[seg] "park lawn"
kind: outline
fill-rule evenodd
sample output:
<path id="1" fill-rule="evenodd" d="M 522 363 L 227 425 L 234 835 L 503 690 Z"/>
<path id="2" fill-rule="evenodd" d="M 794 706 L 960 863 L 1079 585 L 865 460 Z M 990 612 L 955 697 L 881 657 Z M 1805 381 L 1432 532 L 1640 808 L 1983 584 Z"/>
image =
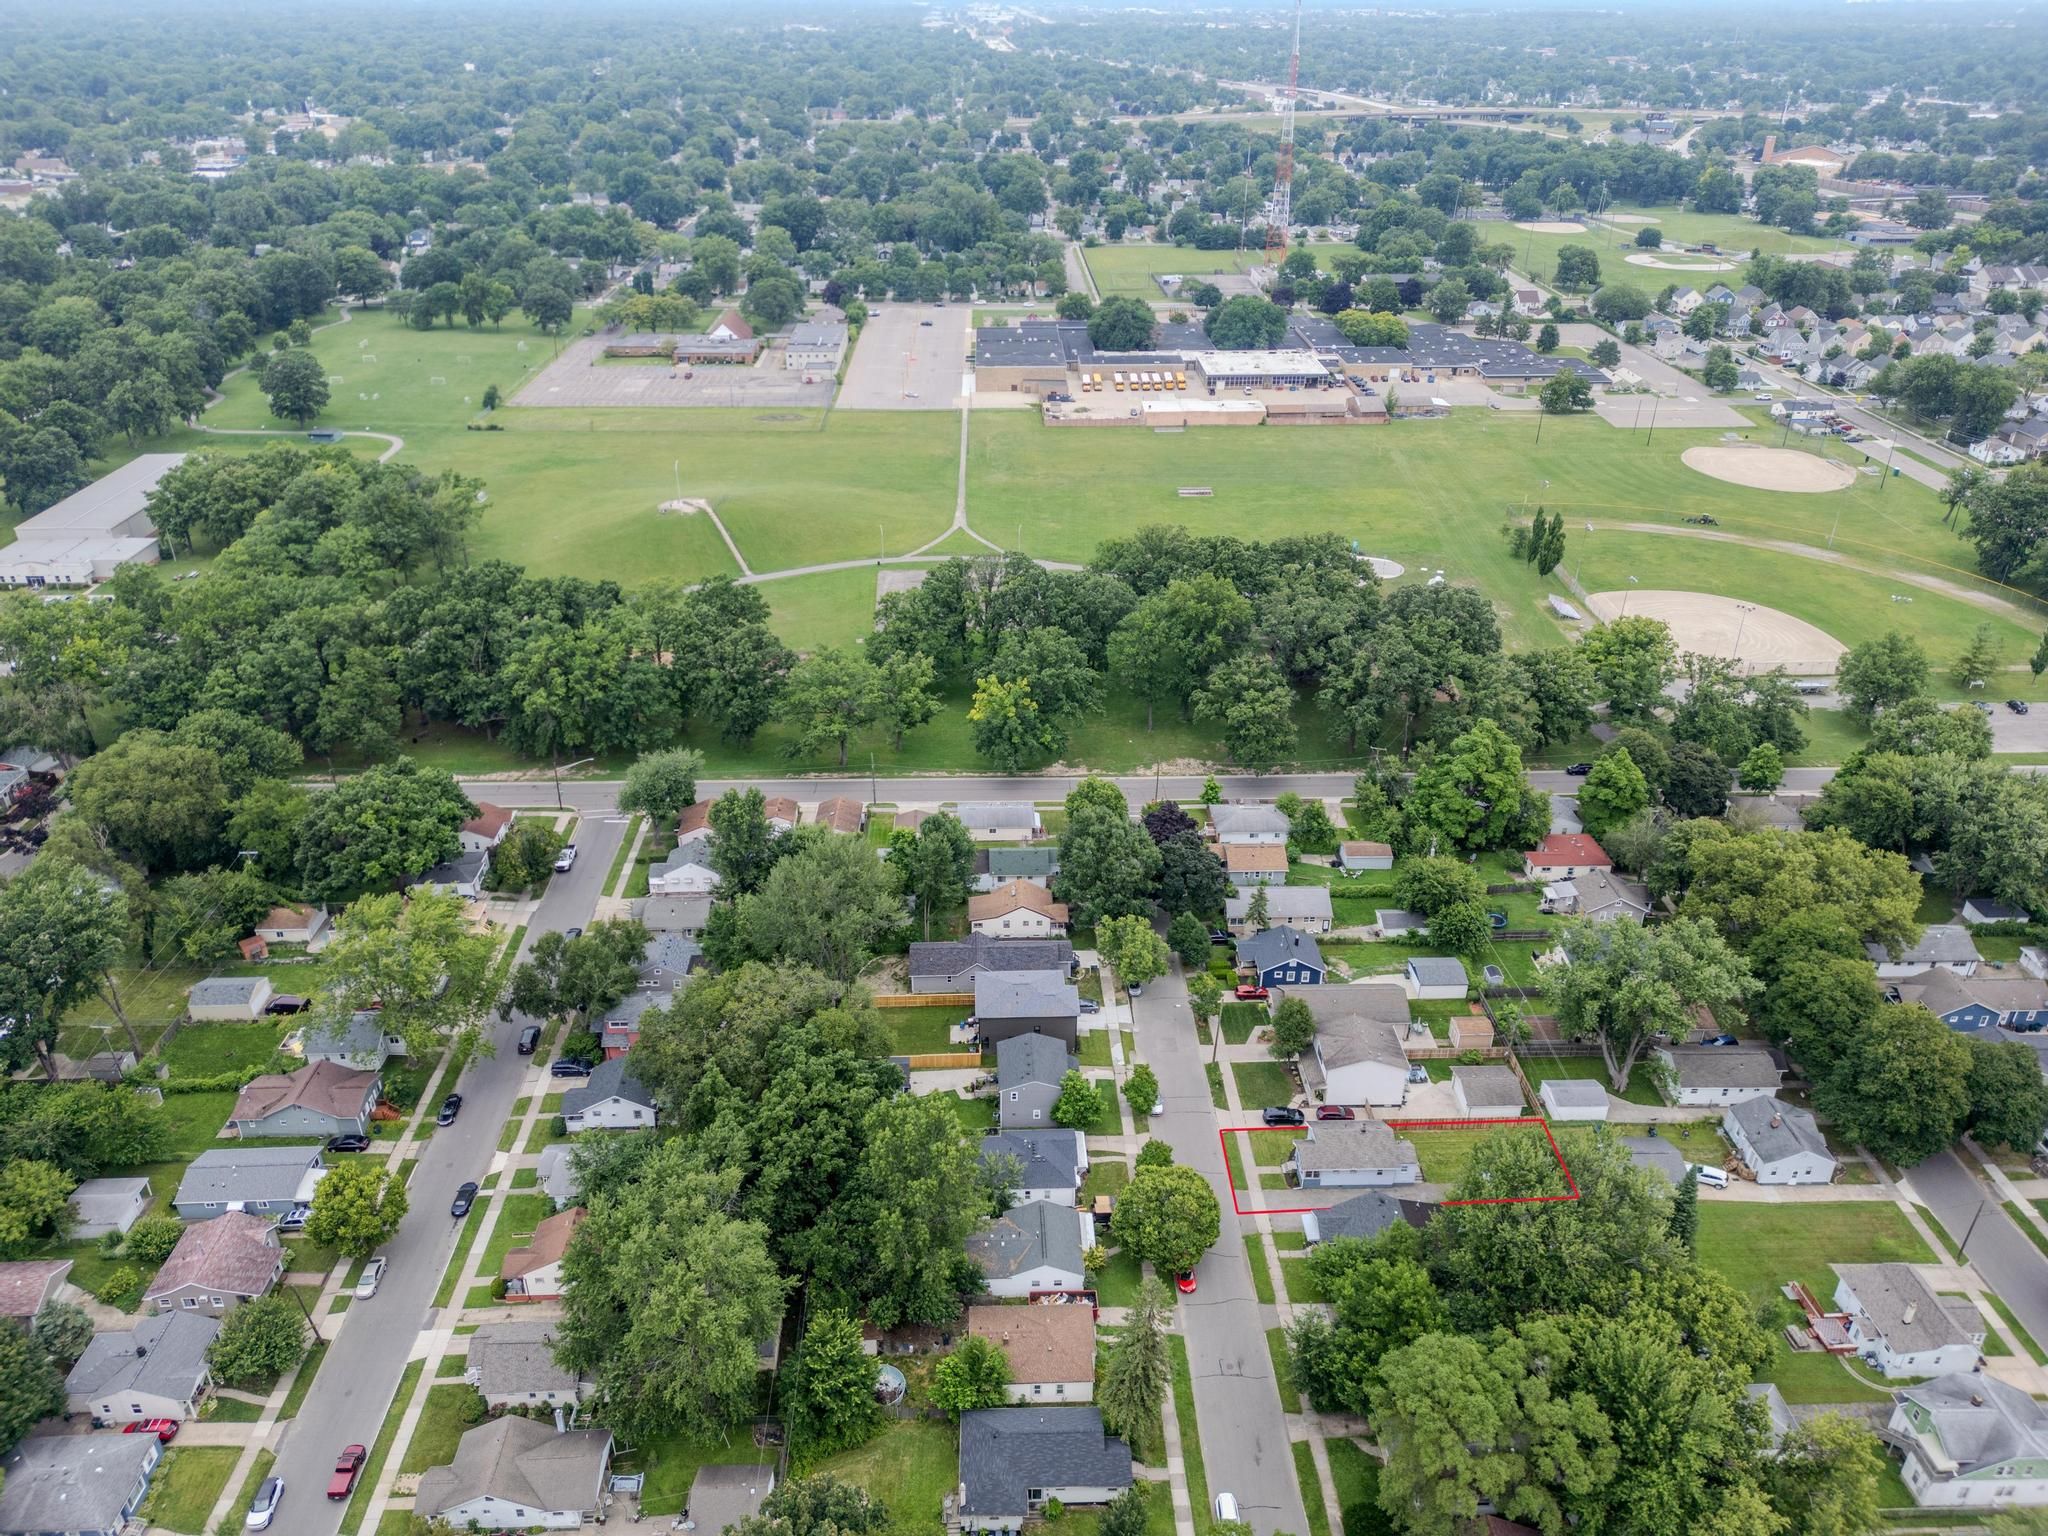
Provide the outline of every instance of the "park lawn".
<path id="1" fill-rule="evenodd" d="M 1703 290 L 1718 280 L 1738 288 L 1743 282 L 1742 270 L 1754 250 L 1769 254 L 1810 254 L 1847 249 L 1844 242 L 1826 236 L 1800 236 L 1739 215 L 1692 213 L 1673 207 L 1625 207 L 1617 205 L 1602 212 L 1647 217 L 1663 232 L 1668 249 L 1645 253 L 1673 263 L 1702 263 L 1692 269 L 1706 281 L 1694 283 Z M 1557 252 L 1569 244 L 1593 249 L 1599 259 L 1601 281 L 1636 286 L 1653 298 L 1668 283 L 1686 283 L 1687 273 L 1629 264 L 1624 258 L 1638 252 L 1633 240 L 1642 223 L 1593 222 L 1584 233 L 1564 234 L 1527 230 L 1512 222 L 1488 228 L 1499 233 L 1488 237 L 1515 244 L 1514 268 L 1549 287 L 1555 279 Z M 1716 257 L 1692 257 L 1668 247 L 1710 242 L 1720 247 L 1719 260 L 1736 262 L 1735 270 L 1715 270 Z"/>
<path id="2" fill-rule="evenodd" d="M 806 653 L 822 646 L 852 646 L 874 631 L 877 590 L 877 569 L 864 565 L 855 569 L 824 572 L 765 583 L 757 589 L 770 605 L 770 627 L 790 648 Z"/>
<path id="3" fill-rule="evenodd" d="M 891 1530 L 900 1533 L 934 1533 L 943 1529 L 942 1502 L 958 1481 L 958 1441 L 954 1426 L 942 1420 L 891 1420 L 866 1445 L 822 1461 L 814 1470 L 863 1487 L 889 1510 Z"/>
<path id="4" fill-rule="evenodd" d="M 1630 1103 L 1647 1106 L 1659 1106 L 1663 1102 L 1646 1070 L 1632 1072 L 1626 1092 L 1615 1096 L 1605 1066 L 1599 1057 L 1544 1058 L 1524 1055 L 1518 1058 L 1531 1084 L 1539 1089 L 1543 1082 L 1553 1080 L 1581 1080 L 1596 1081 L 1607 1087 L 1611 1097 L 1619 1097 Z"/>
<path id="5" fill-rule="evenodd" d="M 422 1412 L 399 1467 L 400 1473 L 418 1473 L 436 1465 L 445 1465 L 453 1460 L 464 1428 L 462 1413 L 465 1402 L 475 1401 L 477 1391 L 466 1384 L 430 1386 Z"/>
<path id="6" fill-rule="evenodd" d="M 951 1027 L 964 1021 L 973 1011 L 971 1007 L 948 1006 L 893 1009 L 883 1010 L 882 1016 L 892 1051 L 897 1054 L 918 1054 L 946 1052 L 957 1049 L 950 1037 Z"/>
<path id="7" fill-rule="evenodd" d="M 142 1514 L 149 1524 L 169 1531 L 204 1536 L 206 1521 L 242 1454 L 237 1447 L 175 1446 L 167 1449 L 152 1476 Z"/>
<path id="8" fill-rule="evenodd" d="M 1270 1105 L 1286 1105 L 1294 1095 L 1294 1084 L 1288 1069 L 1277 1062 L 1232 1062 L 1231 1068 L 1240 1103 L 1247 1111 Z"/>

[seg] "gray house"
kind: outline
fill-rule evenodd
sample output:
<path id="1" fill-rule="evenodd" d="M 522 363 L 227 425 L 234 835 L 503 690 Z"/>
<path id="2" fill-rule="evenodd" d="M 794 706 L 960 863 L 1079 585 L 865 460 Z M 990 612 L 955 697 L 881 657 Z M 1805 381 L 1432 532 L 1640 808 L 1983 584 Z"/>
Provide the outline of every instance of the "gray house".
<path id="1" fill-rule="evenodd" d="M 181 1310 L 138 1319 L 131 1331 L 97 1333 L 65 1380 L 69 1412 L 87 1414 L 98 1424 L 124 1424 L 157 1418 L 193 1420 L 212 1381 L 205 1354 L 222 1326 L 216 1316 Z"/>
<path id="2" fill-rule="evenodd" d="M 1740 1158 L 1760 1184 L 1806 1185 L 1831 1183 L 1839 1165 L 1813 1115 L 1800 1107 L 1770 1098 L 1753 1098 L 1733 1104 L 1723 1113 L 1722 1128 Z"/>
<path id="3" fill-rule="evenodd" d="M 543 1320 L 483 1324 L 470 1339 L 465 1380 L 480 1392 L 490 1408 L 521 1404 L 561 1405 L 578 1403 L 589 1388 L 576 1373 L 557 1364 L 553 1351 L 554 1323 Z"/>
<path id="4" fill-rule="evenodd" d="M 561 1110 L 568 1129 L 573 1133 L 591 1129 L 650 1129 L 657 1123 L 658 1111 L 650 1092 L 626 1070 L 625 1057 L 618 1057 L 599 1063 L 582 1085 L 565 1093 Z"/>
<path id="5" fill-rule="evenodd" d="M 281 1216 L 295 1206 L 309 1203 L 325 1168 L 319 1147 L 248 1145 L 208 1149 L 189 1165 L 172 1202 L 177 1214 L 189 1221 L 202 1221 L 234 1210 L 266 1216 Z"/>
<path id="6" fill-rule="evenodd" d="M 367 1134 L 382 1089 L 377 1072 L 355 1070 L 324 1059 L 285 1074 L 268 1074 L 254 1079 L 242 1089 L 228 1123 L 243 1139 Z"/>
<path id="7" fill-rule="evenodd" d="M 155 1435 L 117 1435 L 42 1436 L 26 1440 L 3 1461 L 5 1488 L 0 1490 L 0 1532 L 7 1536 L 120 1536 L 142 1503 L 163 1448 Z"/>
<path id="8" fill-rule="evenodd" d="M 1018 1406 L 975 1410 L 962 1414 L 959 1433 L 959 1523 L 965 1533 L 1014 1532 L 1053 1499 L 1064 1505 L 1104 1504 L 1133 1481 L 1129 1446 L 1105 1431 L 1099 1411 L 1091 1406 L 1034 1407 Z"/>
<path id="9" fill-rule="evenodd" d="M 404 1036 L 383 1026 L 381 1011 L 362 1010 L 343 1018 L 321 1019 L 307 1024 L 299 1034 L 299 1053 L 308 1064 L 326 1062 L 361 1072 L 376 1073 L 391 1058 L 403 1058 L 408 1054 Z"/>
<path id="10" fill-rule="evenodd" d="M 1283 1171 L 1301 1188 L 1363 1187 L 1418 1183 L 1422 1179 L 1415 1144 L 1398 1138 L 1385 1122 L 1366 1118 L 1347 1121 L 1322 1122 L 1307 1127 L 1304 1138 L 1296 1143 Z"/>
<path id="11" fill-rule="evenodd" d="M 1078 1042 L 1079 992 L 1061 973 L 1038 971 L 979 973 L 974 980 L 975 1012 L 972 1021 L 984 1042 L 999 1042 L 1031 1032 L 1051 1036 L 1071 1048 Z"/>
<path id="12" fill-rule="evenodd" d="M 1093 1220 L 1069 1203 L 1032 1199 L 1016 1205 L 966 1241 L 966 1256 L 982 1270 L 989 1294 L 1010 1299 L 1027 1298 L 1032 1291 L 1079 1290 L 1088 1284 L 1082 1255 L 1094 1244 Z"/>
<path id="13" fill-rule="evenodd" d="M 909 948 L 909 969 L 912 993 L 973 992 L 977 975 L 992 972 L 1043 971 L 1062 978 L 1071 974 L 1075 966 L 1073 946 L 1067 939 L 1012 939 L 976 934 L 957 941 L 913 942 Z"/>
<path id="14" fill-rule="evenodd" d="M 439 1518 L 455 1529 L 524 1530 L 531 1528 L 575 1529 L 601 1512 L 613 1445 L 611 1432 L 602 1428 L 557 1432 L 552 1425 L 509 1415 L 464 1431 L 451 1464 L 431 1467 L 419 1479 L 413 1508 L 420 1515 Z"/>
<path id="15" fill-rule="evenodd" d="M 1400 1199 L 1376 1190 L 1370 1190 L 1327 1208 L 1307 1211 L 1301 1216 L 1305 1242 L 1310 1247 L 1342 1237 L 1370 1238 L 1398 1223 L 1405 1222 L 1418 1229 L 1424 1226 L 1436 1207 L 1426 1202 Z"/>
<path id="16" fill-rule="evenodd" d="M 1052 1125 L 1051 1112 L 1059 1094 L 1061 1080 L 1066 1072 L 1077 1068 L 1077 1059 L 1061 1041 L 1043 1034 L 1023 1034 L 997 1042 L 998 1124 L 1004 1128 L 1042 1128 Z"/>
<path id="17" fill-rule="evenodd" d="M 1017 1180 L 1014 1201 L 1058 1201 L 1071 1203 L 1089 1168 L 1084 1135 L 1080 1131 L 1056 1128 L 1029 1130 L 1004 1130 L 982 1137 L 977 1150 L 983 1161 L 1006 1157 L 1015 1160 Z"/>
<path id="18" fill-rule="evenodd" d="M 537 1182 L 559 1210 L 576 1204 L 579 1197 L 580 1182 L 574 1170 L 571 1144 L 557 1142 L 542 1149 L 537 1166 Z"/>

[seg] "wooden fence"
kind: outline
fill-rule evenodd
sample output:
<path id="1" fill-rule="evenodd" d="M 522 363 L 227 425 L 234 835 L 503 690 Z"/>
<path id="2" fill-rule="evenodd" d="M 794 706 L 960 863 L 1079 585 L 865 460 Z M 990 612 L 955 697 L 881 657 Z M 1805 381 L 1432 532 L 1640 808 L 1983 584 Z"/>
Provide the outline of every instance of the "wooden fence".
<path id="1" fill-rule="evenodd" d="M 944 992 L 921 994 L 882 994 L 874 997 L 875 1006 L 882 1009 L 896 1009 L 973 1006 L 976 997 L 973 993 Z"/>
<path id="2" fill-rule="evenodd" d="M 923 1053 L 911 1054 L 904 1058 L 912 1070 L 979 1069 L 985 1061 L 981 1053 L 974 1051 Z"/>

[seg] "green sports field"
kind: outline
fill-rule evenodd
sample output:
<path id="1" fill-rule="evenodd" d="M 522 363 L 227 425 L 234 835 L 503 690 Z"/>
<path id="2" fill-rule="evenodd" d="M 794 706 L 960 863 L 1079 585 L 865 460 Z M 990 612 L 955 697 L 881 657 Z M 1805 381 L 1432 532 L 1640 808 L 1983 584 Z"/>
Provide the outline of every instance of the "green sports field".
<path id="1" fill-rule="evenodd" d="M 1732 288 L 1742 283 L 1740 268 L 1754 250 L 1770 255 L 1813 254 L 1846 249 L 1844 242 L 1826 237 L 1796 235 L 1743 216 L 1685 212 L 1673 206 L 1617 206 L 1590 217 L 1586 233 L 1560 234 L 1526 230 L 1512 222 L 1483 225 L 1486 239 L 1512 242 L 1516 249 L 1514 268 L 1547 285 L 1555 276 L 1557 252 L 1567 244 L 1593 248 L 1599 258 L 1603 282 L 1625 281 L 1653 295 L 1669 283 L 1691 282 L 1686 273 L 1627 264 L 1626 257 L 1637 253 L 1632 241 L 1642 224 L 1626 221 L 1630 218 L 1647 218 L 1673 243 L 1697 244 L 1711 241 L 1736 264 L 1734 270 L 1718 271 L 1704 265 L 1693 268 L 1707 284 L 1726 280 Z M 1693 262 L 1679 255 L 1642 252 L 1691 267 Z"/>
<path id="2" fill-rule="evenodd" d="M 1263 250 L 1233 250 L 1207 251 L 1162 244 L 1137 244 L 1087 248 L 1081 252 L 1102 298 L 1125 295 L 1160 303 L 1169 302 L 1153 278 L 1159 274 L 1177 274 L 1190 279 L 1247 273 L 1264 264 Z M 1319 266 L 1327 270 L 1334 255 L 1357 249 L 1340 241 L 1306 247 L 1316 254 Z"/>

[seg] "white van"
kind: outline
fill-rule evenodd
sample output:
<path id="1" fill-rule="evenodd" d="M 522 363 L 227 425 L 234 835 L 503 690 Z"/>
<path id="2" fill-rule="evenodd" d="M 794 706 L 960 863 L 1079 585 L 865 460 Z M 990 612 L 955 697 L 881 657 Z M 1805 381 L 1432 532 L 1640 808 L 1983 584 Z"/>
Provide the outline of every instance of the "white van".
<path id="1" fill-rule="evenodd" d="M 1238 1508 L 1233 1495 L 1227 1491 L 1221 1491 L 1214 1497 L 1216 1516 L 1219 1521 L 1229 1521 L 1234 1522 L 1238 1520 Z"/>
<path id="2" fill-rule="evenodd" d="M 1700 1185 L 1709 1188 L 1722 1189 L 1728 1187 L 1730 1177 L 1723 1169 L 1704 1165 L 1691 1165 Z"/>

